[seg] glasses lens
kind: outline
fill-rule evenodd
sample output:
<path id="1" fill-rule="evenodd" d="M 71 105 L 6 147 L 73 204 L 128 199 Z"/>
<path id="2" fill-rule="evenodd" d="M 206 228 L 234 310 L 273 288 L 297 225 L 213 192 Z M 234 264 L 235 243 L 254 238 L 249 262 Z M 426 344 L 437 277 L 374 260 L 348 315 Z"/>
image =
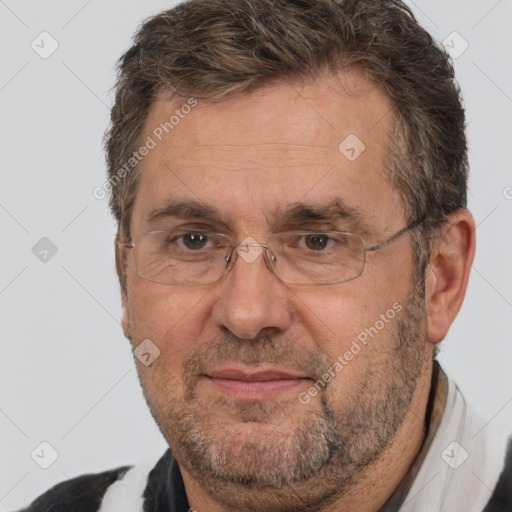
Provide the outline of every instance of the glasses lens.
<path id="1" fill-rule="evenodd" d="M 135 243 L 135 260 L 138 272 L 143 277 L 149 280 L 166 284 L 207 284 L 215 282 L 221 278 L 226 266 L 226 259 L 229 253 L 230 245 L 229 239 L 221 235 L 190 231 L 163 231 L 145 234 Z"/>
<path id="2" fill-rule="evenodd" d="M 286 282 L 300 284 L 333 284 L 348 281 L 357 277 L 363 272 L 365 259 L 364 242 L 359 236 L 337 232 L 292 232 L 270 236 L 268 240 L 268 245 L 275 258 L 269 258 L 278 277 Z"/>
<path id="3" fill-rule="evenodd" d="M 135 261 L 139 275 L 150 281 L 167 284 L 209 284 L 220 280 L 226 268 L 228 256 L 231 250 L 231 242 L 228 236 L 202 232 L 174 230 L 170 231 L 151 232 L 142 236 L 135 244 L 134 251 Z M 365 253 L 363 240 L 359 236 L 337 232 L 290 232 L 271 236 L 267 242 L 271 254 L 267 259 L 277 276 L 285 282 L 300 284 L 332 284 L 345 282 L 360 276 L 364 268 Z"/>

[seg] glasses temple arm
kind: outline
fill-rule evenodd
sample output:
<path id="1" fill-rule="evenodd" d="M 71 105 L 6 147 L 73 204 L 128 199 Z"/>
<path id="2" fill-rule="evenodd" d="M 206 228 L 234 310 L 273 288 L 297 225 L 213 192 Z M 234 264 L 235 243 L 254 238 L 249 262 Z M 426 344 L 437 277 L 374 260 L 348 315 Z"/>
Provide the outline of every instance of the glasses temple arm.
<path id="1" fill-rule="evenodd" d="M 378 250 L 390 244 L 405 233 L 411 230 L 416 227 L 424 221 L 426 217 L 422 217 L 399 231 L 393 235 L 389 238 L 378 244 L 364 248 L 365 252 Z"/>

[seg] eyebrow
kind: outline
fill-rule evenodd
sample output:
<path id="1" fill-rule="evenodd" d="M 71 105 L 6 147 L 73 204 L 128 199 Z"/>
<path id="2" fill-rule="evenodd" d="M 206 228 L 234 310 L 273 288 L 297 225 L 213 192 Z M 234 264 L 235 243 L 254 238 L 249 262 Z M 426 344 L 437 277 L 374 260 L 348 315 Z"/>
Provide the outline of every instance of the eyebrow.
<path id="1" fill-rule="evenodd" d="M 163 208 L 158 208 L 152 211 L 147 217 L 146 222 L 149 223 L 155 223 L 161 219 L 172 218 L 174 217 L 187 219 L 198 218 L 206 218 L 219 221 L 222 220 L 221 216 L 217 209 L 204 203 L 193 200 L 182 201 L 182 200 L 171 201 L 171 202 Z"/>
<path id="2" fill-rule="evenodd" d="M 354 206 L 350 206 L 340 198 L 338 197 L 333 199 L 326 205 L 316 205 L 300 202 L 290 206 L 283 211 L 276 212 L 273 221 L 273 226 L 277 228 L 282 228 L 286 226 L 295 226 L 308 223 L 315 222 L 334 223 L 340 220 L 346 222 L 351 232 L 362 234 L 369 234 L 371 231 L 370 227 L 365 220 L 362 210 Z"/>
<path id="3" fill-rule="evenodd" d="M 347 222 L 348 226 L 354 233 L 363 234 L 368 234 L 372 231 L 365 220 L 362 210 L 356 207 L 347 205 L 345 201 L 338 197 L 333 199 L 327 204 L 321 205 L 298 202 L 284 208 L 280 207 L 270 214 L 265 216 L 268 225 L 274 232 L 291 227 L 299 227 L 303 224 L 315 222 L 333 223 L 340 220 Z M 164 207 L 155 209 L 147 216 L 146 222 L 149 227 L 161 220 L 173 218 L 188 219 L 207 219 L 228 225 L 229 223 L 225 217 L 218 209 L 211 205 L 194 200 L 173 200 Z"/>

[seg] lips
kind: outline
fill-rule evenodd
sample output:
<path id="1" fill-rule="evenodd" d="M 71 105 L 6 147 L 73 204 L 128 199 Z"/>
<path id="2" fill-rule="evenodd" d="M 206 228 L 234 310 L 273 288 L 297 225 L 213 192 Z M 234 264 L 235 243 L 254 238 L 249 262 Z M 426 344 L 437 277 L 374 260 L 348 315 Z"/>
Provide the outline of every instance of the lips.
<path id="1" fill-rule="evenodd" d="M 240 399 L 257 400 L 262 400 L 276 397 L 280 395 L 296 388 L 310 379 L 301 373 L 272 368 L 257 370 L 253 369 L 228 367 L 209 370 L 204 376 L 220 391 Z"/>
<path id="2" fill-rule="evenodd" d="M 307 378 L 301 374 L 277 370 L 266 370 L 254 371 L 231 368 L 224 369 L 217 369 L 206 372 L 209 377 L 221 379 L 228 379 L 244 381 L 251 381 L 258 382 L 276 380 L 285 380 Z"/>

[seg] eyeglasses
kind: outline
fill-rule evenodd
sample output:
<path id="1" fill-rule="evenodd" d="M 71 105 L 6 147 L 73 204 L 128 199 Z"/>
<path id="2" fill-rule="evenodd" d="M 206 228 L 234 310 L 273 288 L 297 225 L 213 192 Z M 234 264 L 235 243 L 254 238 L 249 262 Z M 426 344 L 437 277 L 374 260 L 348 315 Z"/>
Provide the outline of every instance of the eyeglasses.
<path id="1" fill-rule="evenodd" d="M 135 264 L 138 274 L 146 280 L 162 284 L 201 285 L 211 284 L 219 281 L 233 266 L 238 254 L 248 263 L 254 261 L 262 252 L 269 269 L 283 282 L 293 284 L 306 284 L 317 285 L 338 284 L 355 279 L 363 273 L 366 253 L 378 250 L 390 244 L 407 232 L 423 222 L 423 218 L 409 225 L 377 245 L 367 246 L 360 236 L 349 233 L 334 231 L 293 231 L 276 234 L 269 236 L 264 244 L 249 239 L 239 244 L 233 244 L 231 238 L 224 234 L 190 230 L 155 231 L 144 234 L 135 243 L 127 241 L 120 244 L 128 249 L 133 249 Z"/>

